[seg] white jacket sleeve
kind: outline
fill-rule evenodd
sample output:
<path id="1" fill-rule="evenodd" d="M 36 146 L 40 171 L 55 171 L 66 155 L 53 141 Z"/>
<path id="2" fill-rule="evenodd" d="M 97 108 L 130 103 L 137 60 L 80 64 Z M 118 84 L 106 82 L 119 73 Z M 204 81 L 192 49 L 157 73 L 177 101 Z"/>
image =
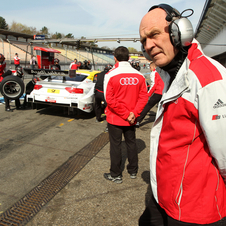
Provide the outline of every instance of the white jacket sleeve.
<path id="1" fill-rule="evenodd" d="M 199 115 L 200 124 L 202 128 L 206 138 L 210 151 L 210 153 L 214 158 L 221 175 L 226 183 L 226 79 L 222 80 L 218 80 L 208 85 L 201 89 L 198 93 L 197 101 L 198 105 Z"/>

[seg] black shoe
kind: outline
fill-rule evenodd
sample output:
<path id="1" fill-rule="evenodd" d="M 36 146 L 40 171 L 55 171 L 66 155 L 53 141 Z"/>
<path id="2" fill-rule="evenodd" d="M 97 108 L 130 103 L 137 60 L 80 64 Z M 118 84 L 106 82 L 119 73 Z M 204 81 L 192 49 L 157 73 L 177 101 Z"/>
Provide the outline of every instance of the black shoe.
<path id="1" fill-rule="evenodd" d="M 108 127 L 106 127 L 104 132 L 108 132 Z"/>
<path id="2" fill-rule="evenodd" d="M 96 122 L 98 122 L 102 123 L 104 121 L 101 117 L 101 119 L 97 120 L 99 119 L 96 119 Z"/>
<path id="3" fill-rule="evenodd" d="M 137 177 L 137 173 L 133 173 L 131 174 L 130 175 L 131 180 L 132 179 L 136 179 Z"/>
<path id="4" fill-rule="evenodd" d="M 9 112 L 13 112 L 13 110 L 9 108 L 6 108 L 5 111 Z"/>
<path id="5" fill-rule="evenodd" d="M 123 182 L 122 179 L 122 177 L 121 176 L 113 177 L 112 177 L 110 173 L 104 173 L 104 178 L 111 181 L 115 183 L 118 183 L 119 184 Z"/>

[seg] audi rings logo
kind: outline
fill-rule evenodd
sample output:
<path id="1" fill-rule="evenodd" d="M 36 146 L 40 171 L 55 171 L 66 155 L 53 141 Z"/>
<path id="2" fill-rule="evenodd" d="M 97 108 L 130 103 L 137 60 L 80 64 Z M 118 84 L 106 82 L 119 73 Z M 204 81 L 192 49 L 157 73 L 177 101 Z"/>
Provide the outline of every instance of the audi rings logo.
<path id="1" fill-rule="evenodd" d="M 127 77 L 125 78 L 121 78 L 120 80 L 120 84 L 123 85 L 137 85 L 139 83 L 139 79 L 135 77 Z"/>

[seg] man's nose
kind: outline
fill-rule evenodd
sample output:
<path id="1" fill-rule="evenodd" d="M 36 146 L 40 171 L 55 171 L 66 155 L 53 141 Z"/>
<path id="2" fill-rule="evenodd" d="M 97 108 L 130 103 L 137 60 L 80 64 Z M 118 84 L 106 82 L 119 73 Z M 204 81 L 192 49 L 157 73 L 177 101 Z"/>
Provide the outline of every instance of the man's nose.
<path id="1" fill-rule="evenodd" d="M 145 46 L 144 46 L 147 52 L 148 50 L 148 53 L 151 49 L 152 51 L 152 49 L 155 45 L 152 39 L 148 38 L 147 37 L 145 44 Z"/>

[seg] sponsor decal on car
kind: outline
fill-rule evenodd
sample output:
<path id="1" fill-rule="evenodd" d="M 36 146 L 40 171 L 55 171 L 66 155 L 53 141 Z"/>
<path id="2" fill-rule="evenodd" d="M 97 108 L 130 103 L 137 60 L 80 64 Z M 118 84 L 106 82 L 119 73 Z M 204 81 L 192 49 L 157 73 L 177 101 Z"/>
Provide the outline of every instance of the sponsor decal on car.
<path id="1" fill-rule="evenodd" d="M 48 93 L 52 93 L 59 94 L 60 92 L 60 90 L 54 89 L 48 89 L 47 91 Z"/>
<path id="2" fill-rule="evenodd" d="M 54 103 L 56 103 L 56 99 L 48 97 L 45 99 L 45 102 Z"/>

